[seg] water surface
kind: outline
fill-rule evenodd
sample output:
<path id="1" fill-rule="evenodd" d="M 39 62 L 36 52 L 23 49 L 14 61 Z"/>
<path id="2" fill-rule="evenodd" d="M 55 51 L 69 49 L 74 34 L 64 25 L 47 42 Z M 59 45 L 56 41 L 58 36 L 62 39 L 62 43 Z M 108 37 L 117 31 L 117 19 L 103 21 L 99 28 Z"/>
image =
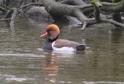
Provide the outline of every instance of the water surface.
<path id="1" fill-rule="evenodd" d="M 16 23 L 16 33 L 13 34 L 6 24 L 2 22 L 0 22 L 0 83 L 3 84 L 124 84 L 124 30 L 115 30 L 113 25 L 107 24 L 101 24 L 98 26 L 92 26 L 89 28 L 82 32 L 79 27 L 63 26 L 61 25 L 62 29 L 61 30 L 62 32 L 60 38 L 63 38 L 73 40 L 78 42 L 82 42 L 82 39 L 84 39 L 86 44 L 87 44 L 88 48 L 85 52 L 78 52 L 73 54 L 61 53 L 45 52 L 38 49 L 42 47 L 45 40 L 40 38 L 40 32 L 43 31 L 47 24 L 47 23 L 38 24 L 29 22 L 26 18 L 20 17 L 18 17 Z"/>

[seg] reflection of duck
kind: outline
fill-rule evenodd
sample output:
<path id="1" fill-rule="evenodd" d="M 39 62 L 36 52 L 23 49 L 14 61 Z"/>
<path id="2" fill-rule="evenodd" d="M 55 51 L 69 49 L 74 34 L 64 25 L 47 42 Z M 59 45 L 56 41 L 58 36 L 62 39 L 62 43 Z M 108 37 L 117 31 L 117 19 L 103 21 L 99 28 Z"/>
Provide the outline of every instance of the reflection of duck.
<path id="1" fill-rule="evenodd" d="M 60 30 L 58 26 L 54 24 L 50 24 L 50 26 L 49 24 L 45 32 L 46 33 L 44 33 L 40 36 L 43 37 L 47 39 L 47 41 L 44 47 L 45 50 L 49 50 L 62 51 L 67 51 L 65 52 L 74 51 L 78 51 L 85 50 L 85 45 L 83 44 L 81 44 L 77 42 L 71 41 L 64 39 L 58 39 L 60 32 Z"/>
<path id="2" fill-rule="evenodd" d="M 45 68 L 47 75 L 47 76 L 46 80 L 53 83 L 56 83 L 57 81 L 58 70 L 59 70 L 58 60 L 57 56 L 49 56 L 49 58 L 48 56 L 46 61 L 47 63 Z"/>

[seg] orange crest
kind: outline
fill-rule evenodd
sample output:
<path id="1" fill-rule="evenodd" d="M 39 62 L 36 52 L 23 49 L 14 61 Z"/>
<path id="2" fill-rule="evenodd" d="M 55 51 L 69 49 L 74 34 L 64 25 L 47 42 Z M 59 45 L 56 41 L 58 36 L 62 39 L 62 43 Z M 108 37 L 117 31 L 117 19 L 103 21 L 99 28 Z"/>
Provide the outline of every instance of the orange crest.
<path id="1" fill-rule="evenodd" d="M 55 24 L 50 24 L 49 26 L 48 24 L 47 30 L 50 30 L 55 31 L 59 33 L 60 33 L 60 31 L 59 27 Z"/>

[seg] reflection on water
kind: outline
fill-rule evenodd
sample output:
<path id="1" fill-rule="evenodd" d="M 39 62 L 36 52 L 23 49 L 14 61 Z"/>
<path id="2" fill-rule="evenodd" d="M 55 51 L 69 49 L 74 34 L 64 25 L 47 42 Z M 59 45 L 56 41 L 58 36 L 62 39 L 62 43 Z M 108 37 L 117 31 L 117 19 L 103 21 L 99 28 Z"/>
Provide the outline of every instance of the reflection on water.
<path id="1" fill-rule="evenodd" d="M 83 32 L 81 32 L 79 28 L 71 28 L 68 26 L 63 26 L 62 33 L 60 37 L 80 42 L 82 42 L 81 39 L 85 39 L 86 43 L 89 48 L 84 52 L 79 52 L 71 54 L 63 53 L 50 52 L 46 52 L 39 50 L 37 50 L 43 46 L 44 40 L 39 37 L 40 36 L 40 32 L 44 30 L 44 29 L 47 24 L 33 24 L 29 22 L 25 19 L 20 17 L 17 21 L 16 28 L 16 32 L 14 36 L 13 35 L 8 27 L 2 23 L 0 26 L 0 83 L 3 84 L 124 84 L 124 60 L 123 62 L 124 56 L 124 31 L 122 30 L 111 30 L 113 29 L 111 25 L 107 24 L 107 25 L 102 24 L 96 28 L 92 26 L 94 28 L 88 28 Z"/>
<path id="2" fill-rule="evenodd" d="M 57 81 L 57 77 L 59 69 L 58 58 L 58 57 L 54 55 L 50 55 L 52 56 L 46 57 L 46 67 L 45 68 L 47 76 L 46 80 L 51 81 L 49 82 L 56 83 Z"/>

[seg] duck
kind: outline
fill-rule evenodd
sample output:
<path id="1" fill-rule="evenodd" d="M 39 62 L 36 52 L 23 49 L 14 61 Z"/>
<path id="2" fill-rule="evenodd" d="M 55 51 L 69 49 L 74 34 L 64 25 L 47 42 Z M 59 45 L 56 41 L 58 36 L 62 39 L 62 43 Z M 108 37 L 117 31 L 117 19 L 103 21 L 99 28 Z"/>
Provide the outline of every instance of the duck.
<path id="1" fill-rule="evenodd" d="M 58 25 L 54 24 L 49 24 L 45 30 L 45 32 L 43 33 L 41 33 L 40 37 L 47 39 L 46 40 L 46 41 L 43 47 L 44 50 L 49 50 L 60 51 L 69 52 L 80 51 L 84 51 L 86 47 L 86 45 L 84 44 L 82 44 L 78 42 L 72 41 L 65 39 L 59 39 L 60 33 L 60 29 Z"/>

